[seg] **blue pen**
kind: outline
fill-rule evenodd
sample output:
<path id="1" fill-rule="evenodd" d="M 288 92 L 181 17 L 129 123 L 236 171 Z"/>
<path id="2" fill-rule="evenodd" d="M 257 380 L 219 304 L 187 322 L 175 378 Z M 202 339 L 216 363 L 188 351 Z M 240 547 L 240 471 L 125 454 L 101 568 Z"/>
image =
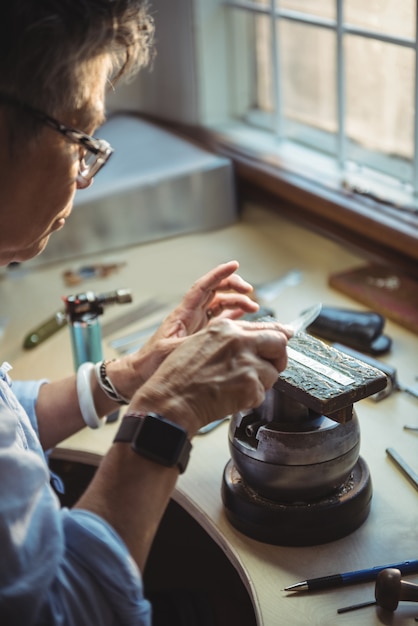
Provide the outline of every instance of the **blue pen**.
<path id="1" fill-rule="evenodd" d="M 408 560 L 402 562 L 355 571 L 337 574 L 316 578 L 310 579 L 285 587 L 284 591 L 308 591 L 319 590 L 359 583 L 374 581 L 382 570 L 389 568 L 395 568 L 400 570 L 401 574 L 407 574 L 418 573 L 418 560 Z"/>

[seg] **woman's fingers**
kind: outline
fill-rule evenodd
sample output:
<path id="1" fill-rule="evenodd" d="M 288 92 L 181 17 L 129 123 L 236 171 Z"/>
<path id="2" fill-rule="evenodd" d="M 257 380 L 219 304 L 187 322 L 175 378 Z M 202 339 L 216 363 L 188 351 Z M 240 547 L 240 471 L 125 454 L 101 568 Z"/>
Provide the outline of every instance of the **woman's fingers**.
<path id="1" fill-rule="evenodd" d="M 219 317 L 228 317 L 231 319 L 237 319 L 245 313 L 256 313 L 260 306 L 253 300 L 247 296 L 231 292 L 224 294 L 217 294 L 210 303 L 206 311 L 208 318 Z"/>
<path id="2" fill-rule="evenodd" d="M 206 306 L 210 303 L 218 292 L 222 292 L 235 291 L 241 294 L 247 294 L 253 291 L 253 286 L 242 278 L 242 277 L 235 273 L 239 266 L 238 261 L 230 261 L 230 262 L 217 266 L 195 282 L 185 297 L 189 305 Z"/>

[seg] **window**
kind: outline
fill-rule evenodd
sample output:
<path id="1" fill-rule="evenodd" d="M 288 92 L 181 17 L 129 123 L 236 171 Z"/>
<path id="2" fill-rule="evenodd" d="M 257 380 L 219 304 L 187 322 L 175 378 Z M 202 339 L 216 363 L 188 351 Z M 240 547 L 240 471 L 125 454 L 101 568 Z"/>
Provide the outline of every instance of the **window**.
<path id="1" fill-rule="evenodd" d="M 418 152 L 415 148 L 415 104 L 416 42 L 415 37 L 416 9 L 415 0 L 364 1 L 360 0 L 261 0 L 249 2 L 226 0 L 231 38 L 232 61 L 231 82 L 232 98 L 245 96 L 246 106 L 242 116 L 250 126 L 268 129 L 280 144 L 282 152 L 311 163 L 318 162 L 318 170 L 323 171 L 327 159 L 317 157 L 328 157 L 327 171 L 331 175 L 340 176 L 346 186 L 366 187 L 371 191 L 407 205 L 413 204 L 418 188 Z"/>
<path id="2" fill-rule="evenodd" d="M 153 72 L 141 74 L 133 100 L 140 111 L 191 135 L 234 160 L 239 184 L 244 195 L 271 203 L 276 209 L 372 256 L 393 262 L 418 275 L 418 130 L 416 101 L 418 97 L 416 24 L 417 20 L 417 0 L 216 0 L 179 0 L 175 3 L 153 0 L 158 35 L 158 54 Z"/>

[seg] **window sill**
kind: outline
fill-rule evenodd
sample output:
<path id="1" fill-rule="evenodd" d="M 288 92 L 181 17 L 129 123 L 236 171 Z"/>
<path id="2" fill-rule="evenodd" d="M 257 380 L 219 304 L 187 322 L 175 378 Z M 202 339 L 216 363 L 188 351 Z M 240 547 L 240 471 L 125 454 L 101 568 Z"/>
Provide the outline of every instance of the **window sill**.
<path id="1" fill-rule="evenodd" d="M 326 185 L 302 176 L 289 168 L 278 156 L 254 151 L 236 142 L 228 133 L 199 127 L 168 124 L 159 120 L 149 119 L 195 141 L 200 145 L 231 159 L 234 165 L 240 202 L 255 201 L 266 206 L 290 219 L 334 240 L 371 261 L 390 264 L 418 279 L 418 216 L 376 201 L 347 194 L 332 181 Z"/>

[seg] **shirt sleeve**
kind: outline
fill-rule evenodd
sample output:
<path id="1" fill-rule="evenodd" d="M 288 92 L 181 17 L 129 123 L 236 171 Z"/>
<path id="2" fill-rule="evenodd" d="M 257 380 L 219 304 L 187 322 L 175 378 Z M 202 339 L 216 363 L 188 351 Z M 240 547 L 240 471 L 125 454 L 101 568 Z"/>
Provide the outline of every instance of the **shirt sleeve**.
<path id="1" fill-rule="evenodd" d="M 51 585 L 62 554 L 63 530 L 57 522 L 59 511 L 59 504 L 53 493 L 49 488 L 49 474 L 42 456 L 38 452 L 28 448 L 24 431 L 15 412 L 2 402 L 0 409 L 0 540 L 1 549 L 0 570 L 0 624 L 32 624 L 34 615 L 39 611 L 47 588 Z"/>
<path id="2" fill-rule="evenodd" d="M 95 623 L 104 626 L 151 626 L 151 608 L 144 596 L 141 576 L 123 541 L 110 525 L 98 516 L 80 509 L 61 509 L 57 498 L 50 486 L 49 472 L 45 459 L 27 415 L 5 383 L 0 381 L 0 542 L 1 549 L 0 568 L 0 624 L 24 624 L 28 626 L 90 626 Z M 34 406 L 36 385 L 16 390 L 26 407 Z"/>
<path id="3" fill-rule="evenodd" d="M 13 392 L 29 419 L 31 424 L 37 435 L 39 434 L 38 429 L 35 406 L 39 391 L 39 389 L 44 383 L 50 382 L 46 379 L 41 380 L 25 381 L 12 381 L 11 386 Z"/>
<path id="4" fill-rule="evenodd" d="M 49 617 L 52 607 L 55 614 L 53 624 L 60 623 L 71 626 L 98 624 L 103 625 L 151 626 L 151 608 L 149 602 L 144 598 L 142 580 L 137 567 L 120 537 L 103 519 L 88 511 L 77 509 L 73 510 L 63 509 L 61 513 L 61 521 L 64 532 L 65 548 L 64 556 L 57 573 L 57 577 L 50 589 L 44 619 Z"/>

